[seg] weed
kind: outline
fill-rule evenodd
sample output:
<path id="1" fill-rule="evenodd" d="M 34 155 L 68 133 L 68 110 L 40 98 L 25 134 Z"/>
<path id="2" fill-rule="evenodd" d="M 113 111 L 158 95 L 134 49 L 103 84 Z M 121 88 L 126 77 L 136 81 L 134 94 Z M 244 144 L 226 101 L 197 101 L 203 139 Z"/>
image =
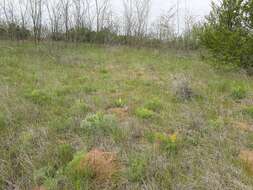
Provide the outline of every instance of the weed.
<path id="1" fill-rule="evenodd" d="M 74 150 L 72 146 L 68 144 L 62 144 L 57 147 L 57 157 L 59 158 L 56 158 L 58 161 L 59 166 L 64 166 L 73 159 Z"/>
<path id="2" fill-rule="evenodd" d="M 151 110 L 155 112 L 159 112 L 162 108 L 162 103 L 158 98 L 154 98 L 152 99 L 146 103 L 144 107 L 149 110 Z"/>
<path id="3" fill-rule="evenodd" d="M 114 106 L 116 107 L 123 108 L 125 106 L 125 102 L 120 98 L 118 99 L 114 102 Z"/>
<path id="4" fill-rule="evenodd" d="M 247 115 L 253 119 L 253 106 L 249 106 L 251 107 L 248 107 L 243 110 L 243 114 Z"/>
<path id="5" fill-rule="evenodd" d="M 78 99 L 78 101 L 77 99 L 71 109 L 71 112 L 74 113 L 84 113 L 84 114 L 90 111 L 90 107 L 82 100 Z"/>
<path id="6" fill-rule="evenodd" d="M 167 135 L 163 133 L 155 133 L 154 136 L 155 142 L 158 143 L 158 144 L 161 149 L 162 150 L 169 153 L 177 151 L 176 150 L 177 146 L 176 141 L 177 143 L 177 134 L 175 133 L 171 135 Z"/>
<path id="7" fill-rule="evenodd" d="M 30 99 L 33 103 L 41 105 L 47 104 L 51 103 L 52 99 L 51 97 L 46 91 L 42 90 L 33 90 L 32 92 L 26 95 L 26 97 Z"/>
<path id="8" fill-rule="evenodd" d="M 143 155 L 139 154 L 135 154 L 131 156 L 130 155 L 129 162 L 128 177 L 130 181 L 135 182 L 140 182 L 143 178 L 144 180 L 145 176 L 146 170 L 148 165 L 147 158 L 143 157 Z"/>
<path id="9" fill-rule="evenodd" d="M 149 119 L 153 117 L 154 116 L 154 112 L 153 111 L 146 108 L 137 108 L 135 113 L 137 117 L 138 117 L 142 119 Z"/>
<path id="10" fill-rule="evenodd" d="M 88 114 L 86 118 L 81 123 L 81 127 L 86 135 L 91 136 L 95 138 L 98 138 L 99 136 L 103 136 L 112 137 L 116 142 L 120 141 L 125 138 L 124 137 L 123 131 L 119 128 L 116 120 L 114 116 L 112 115 L 105 115 L 101 113 L 98 113 L 94 114 Z"/>
<path id="11" fill-rule="evenodd" d="M 232 93 L 231 94 L 232 98 L 236 100 L 240 100 L 246 98 L 247 94 L 247 90 L 245 86 L 241 85 L 236 85 L 238 86 L 234 86 L 232 89 Z"/>

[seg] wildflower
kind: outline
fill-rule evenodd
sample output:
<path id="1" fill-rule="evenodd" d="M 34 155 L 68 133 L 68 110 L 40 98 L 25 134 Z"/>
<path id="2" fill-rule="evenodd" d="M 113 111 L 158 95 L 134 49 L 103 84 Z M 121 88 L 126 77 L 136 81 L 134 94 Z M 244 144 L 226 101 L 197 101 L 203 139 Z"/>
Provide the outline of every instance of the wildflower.
<path id="1" fill-rule="evenodd" d="M 170 139 L 172 143 L 175 143 L 177 139 L 177 134 L 175 132 L 174 134 L 170 136 Z"/>

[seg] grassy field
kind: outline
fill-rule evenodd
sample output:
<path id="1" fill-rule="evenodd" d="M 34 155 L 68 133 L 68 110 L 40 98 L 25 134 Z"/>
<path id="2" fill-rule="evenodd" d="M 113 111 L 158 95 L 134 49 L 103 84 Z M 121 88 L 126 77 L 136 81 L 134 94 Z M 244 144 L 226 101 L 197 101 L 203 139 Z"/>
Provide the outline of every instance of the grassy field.
<path id="1" fill-rule="evenodd" d="M 253 78 L 238 69 L 216 68 L 211 64 L 200 59 L 197 52 L 186 53 L 166 50 L 139 49 L 124 47 L 114 47 L 83 44 L 42 44 L 36 47 L 30 43 L 19 44 L 8 42 L 0 42 L 0 189 L 7 190 L 15 189 L 28 190 L 84 190 L 89 189 L 148 190 L 207 190 L 251 190 L 253 186 L 251 155 L 253 148 L 253 93 Z"/>

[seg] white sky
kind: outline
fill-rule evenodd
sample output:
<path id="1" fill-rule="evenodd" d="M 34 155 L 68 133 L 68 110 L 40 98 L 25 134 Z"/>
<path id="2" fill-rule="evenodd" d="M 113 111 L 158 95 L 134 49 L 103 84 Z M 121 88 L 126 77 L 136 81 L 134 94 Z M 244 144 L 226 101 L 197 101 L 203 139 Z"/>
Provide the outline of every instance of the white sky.
<path id="1" fill-rule="evenodd" d="M 199 18 L 199 19 L 202 18 L 209 13 L 210 10 L 211 0 L 179 0 L 180 2 L 180 9 L 181 15 L 184 15 L 185 11 L 185 2 L 187 5 L 187 9 L 190 13 L 190 14 L 195 16 Z M 171 7 L 174 5 L 176 5 L 177 0 L 150 0 L 152 1 L 151 20 L 152 20 L 157 16 L 158 16 L 162 13 L 167 11 Z M 114 11 L 119 15 L 122 10 L 122 0 L 112 0 L 112 3 Z"/>

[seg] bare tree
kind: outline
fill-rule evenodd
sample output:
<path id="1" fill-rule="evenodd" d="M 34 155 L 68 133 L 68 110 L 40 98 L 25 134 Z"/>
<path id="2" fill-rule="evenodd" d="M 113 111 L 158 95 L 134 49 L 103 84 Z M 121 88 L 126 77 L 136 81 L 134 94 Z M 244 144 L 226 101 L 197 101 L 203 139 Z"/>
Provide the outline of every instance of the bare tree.
<path id="1" fill-rule="evenodd" d="M 175 6 L 172 6 L 166 13 L 161 15 L 152 25 L 152 29 L 153 35 L 155 38 L 160 40 L 161 41 L 168 41 L 172 38 L 174 38 L 175 30 L 175 23 L 174 25 L 176 12 L 175 10 Z"/>
<path id="2" fill-rule="evenodd" d="M 42 28 L 42 8 L 43 4 L 42 0 L 29 0 L 30 10 L 30 15 L 32 20 L 33 28 L 33 32 L 35 44 L 39 42 L 41 38 Z"/>
<path id="3" fill-rule="evenodd" d="M 104 26 L 106 18 L 108 15 L 110 11 L 109 8 L 110 10 L 110 0 L 95 0 L 95 9 L 96 25 L 96 29 L 98 33 L 102 28 L 103 30 Z"/>
<path id="4" fill-rule="evenodd" d="M 147 31 L 148 23 L 149 14 L 150 12 L 151 0 L 137 0 L 135 1 L 136 17 L 136 22 L 135 35 L 140 38 L 143 38 L 145 35 Z"/>
<path id="5" fill-rule="evenodd" d="M 25 29 L 28 22 L 28 1 L 26 0 L 19 0 L 18 2 L 19 10 L 20 18 L 21 28 L 24 29 Z"/>
<path id="6" fill-rule="evenodd" d="M 124 10 L 123 12 L 124 32 L 127 37 L 128 35 L 128 37 L 133 35 L 133 30 L 135 22 L 133 4 L 133 0 L 123 0 L 123 6 Z"/>
<path id="7" fill-rule="evenodd" d="M 61 13 L 63 18 L 63 22 L 65 30 L 65 39 L 68 40 L 69 38 L 70 21 L 70 15 L 71 1 L 67 0 L 60 0 L 62 13 Z"/>
<path id="8" fill-rule="evenodd" d="M 14 1 L 10 0 L 3 0 L 3 2 L 1 6 L 2 8 L 5 19 L 5 20 L 8 26 L 9 25 L 15 23 L 16 23 L 16 18 L 15 14 L 16 10 L 15 11 Z"/>
<path id="9" fill-rule="evenodd" d="M 59 11 L 60 9 L 60 2 L 55 0 L 48 0 L 46 5 L 47 7 L 49 19 L 49 25 L 51 29 L 51 32 L 52 38 L 57 39 L 60 31 L 60 24 L 61 12 Z"/>

